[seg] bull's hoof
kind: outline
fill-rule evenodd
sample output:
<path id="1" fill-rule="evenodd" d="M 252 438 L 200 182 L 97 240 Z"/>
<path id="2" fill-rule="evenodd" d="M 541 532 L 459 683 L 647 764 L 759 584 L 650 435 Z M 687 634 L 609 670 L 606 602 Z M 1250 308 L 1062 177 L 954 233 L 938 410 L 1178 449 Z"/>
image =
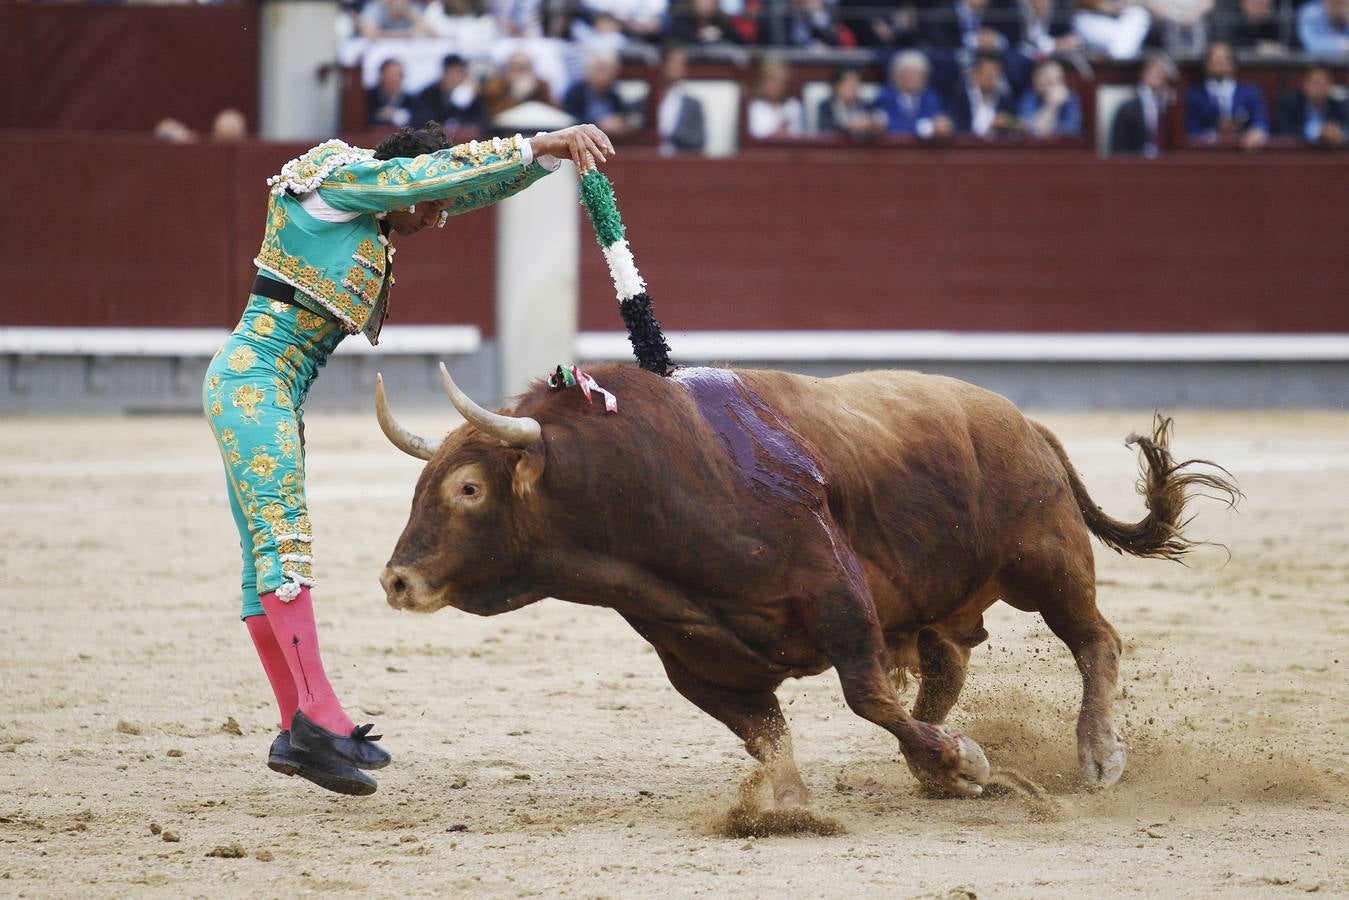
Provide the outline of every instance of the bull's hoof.
<path id="1" fill-rule="evenodd" d="M 774 807 L 782 810 L 801 809 L 808 807 L 810 803 L 810 794 L 803 784 L 784 787 L 780 790 L 774 788 Z"/>
<path id="2" fill-rule="evenodd" d="M 1127 756 L 1122 735 L 1112 727 L 1108 727 L 1095 736 L 1079 741 L 1079 765 L 1082 778 L 1087 787 L 1093 789 L 1100 789 L 1112 786 L 1119 781 L 1125 769 Z"/>
<path id="3" fill-rule="evenodd" d="M 990 765 L 982 748 L 972 739 L 965 735 L 943 729 L 949 742 L 942 757 L 942 764 L 929 769 L 921 769 L 915 766 L 913 761 L 906 757 L 911 773 L 918 779 L 928 793 L 934 796 L 969 798 L 981 796 L 990 774 Z"/>

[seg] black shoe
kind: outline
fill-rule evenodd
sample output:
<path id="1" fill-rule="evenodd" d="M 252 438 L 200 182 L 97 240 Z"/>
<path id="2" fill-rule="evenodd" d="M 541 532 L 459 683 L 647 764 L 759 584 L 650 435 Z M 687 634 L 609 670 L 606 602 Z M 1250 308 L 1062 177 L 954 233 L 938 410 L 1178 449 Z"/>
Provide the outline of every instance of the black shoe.
<path id="1" fill-rule="evenodd" d="M 267 764 L 270 769 L 288 776 L 298 775 L 328 790 L 346 795 L 367 796 L 377 791 L 377 781 L 358 769 L 293 747 L 290 740 L 290 732 L 282 730 L 270 746 Z"/>
<path id="2" fill-rule="evenodd" d="M 343 736 L 325 729 L 305 717 L 298 709 L 292 716 L 291 741 L 293 747 L 357 768 L 373 770 L 383 768 L 391 762 L 391 755 L 376 743 L 383 735 L 369 736 L 372 725 L 368 724 L 354 728 L 349 736 Z"/>

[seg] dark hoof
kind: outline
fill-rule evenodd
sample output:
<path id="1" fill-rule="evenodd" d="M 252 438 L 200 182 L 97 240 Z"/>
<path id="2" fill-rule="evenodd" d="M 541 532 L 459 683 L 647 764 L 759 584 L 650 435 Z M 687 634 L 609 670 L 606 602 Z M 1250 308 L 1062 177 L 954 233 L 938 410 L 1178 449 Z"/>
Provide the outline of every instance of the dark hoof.
<path id="1" fill-rule="evenodd" d="M 326 730 L 310 720 L 297 710 L 293 715 L 290 740 L 293 747 L 338 762 L 361 769 L 374 770 L 387 766 L 391 761 L 391 755 L 375 742 L 380 736 L 369 737 L 368 733 L 372 726 L 367 724 L 354 729 L 349 737 Z"/>
<path id="2" fill-rule="evenodd" d="M 269 751 L 267 765 L 272 770 L 288 776 L 298 775 L 327 790 L 346 795 L 367 796 L 376 792 L 378 786 L 375 779 L 356 768 L 295 748 L 291 743 L 289 731 L 282 731 L 273 742 Z"/>
<path id="3" fill-rule="evenodd" d="M 948 742 L 942 755 L 935 765 L 930 762 L 921 768 L 906 755 L 906 761 L 911 772 L 930 796 L 964 797 L 969 798 L 979 796 L 988 782 L 990 774 L 990 767 L 984 751 L 973 739 L 952 730 L 945 726 L 937 726 L 937 732 Z"/>

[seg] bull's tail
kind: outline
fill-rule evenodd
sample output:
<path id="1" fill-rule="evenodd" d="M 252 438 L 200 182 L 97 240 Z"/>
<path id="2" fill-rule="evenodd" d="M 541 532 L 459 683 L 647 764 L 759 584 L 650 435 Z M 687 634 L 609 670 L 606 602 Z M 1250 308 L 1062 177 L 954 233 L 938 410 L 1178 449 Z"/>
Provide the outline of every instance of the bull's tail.
<path id="1" fill-rule="evenodd" d="M 1141 472 L 1138 488 L 1149 511 L 1147 516 L 1135 523 L 1126 523 L 1107 515 L 1093 501 L 1059 441 L 1048 429 L 1037 423 L 1032 423 L 1057 455 L 1066 473 L 1076 501 L 1090 531 L 1105 544 L 1118 552 L 1143 557 L 1177 559 L 1201 544 L 1184 537 L 1183 530 L 1190 520 L 1183 517 L 1186 505 L 1198 489 L 1209 489 L 1218 495 L 1217 499 L 1232 508 L 1242 495 L 1226 469 L 1206 460 L 1175 462 L 1168 448 L 1172 420 L 1159 414 L 1155 419 L 1151 436 L 1131 435 L 1126 444 L 1138 446 L 1142 457 Z M 1196 465 L 1208 467 L 1211 471 L 1195 470 Z"/>

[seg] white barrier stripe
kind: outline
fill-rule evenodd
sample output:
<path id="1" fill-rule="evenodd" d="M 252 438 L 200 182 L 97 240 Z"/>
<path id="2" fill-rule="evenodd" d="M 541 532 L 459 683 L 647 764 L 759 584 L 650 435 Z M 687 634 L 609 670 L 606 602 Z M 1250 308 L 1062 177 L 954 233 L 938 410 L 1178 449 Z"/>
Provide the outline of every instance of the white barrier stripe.
<path id="1" fill-rule="evenodd" d="M 922 361 L 1019 362 L 1242 362 L 1349 361 L 1349 334 L 1279 334 L 1009 333 L 914 331 L 666 331 L 680 361 L 829 361 L 854 362 Z M 626 332 L 581 332 L 574 347 L 579 361 L 626 360 L 632 353 Z"/>

